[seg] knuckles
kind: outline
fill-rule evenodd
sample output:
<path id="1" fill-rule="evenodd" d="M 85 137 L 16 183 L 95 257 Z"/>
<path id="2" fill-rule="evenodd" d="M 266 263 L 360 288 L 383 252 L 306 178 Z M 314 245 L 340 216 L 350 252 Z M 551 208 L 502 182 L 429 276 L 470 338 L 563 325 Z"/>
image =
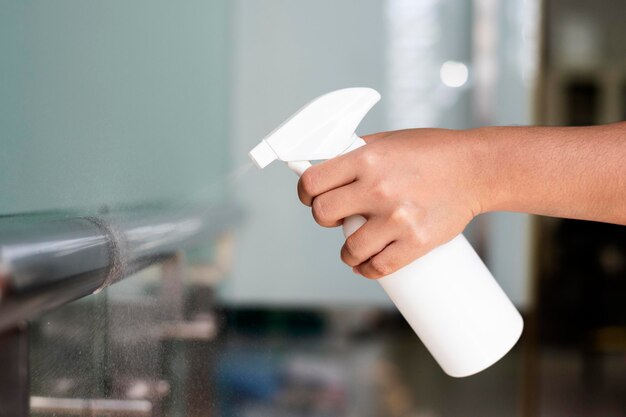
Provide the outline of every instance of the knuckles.
<path id="1" fill-rule="evenodd" d="M 408 225 L 412 225 L 415 221 L 416 214 L 414 210 L 405 205 L 401 205 L 394 208 L 390 215 L 390 221 L 395 224 L 404 226 Z"/>
<path id="2" fill-rule="evenodd" d="M 372 271 L 371 278 L 379 278 L 387 275 L 393 272 L 393 268 L 389 263 L 384 260 L 377 257 L 374 257 L 370 262 L 370 266 Z"/>
<path id="3" fill-rule="evenodd" d="M 432 246 L 432 237 L 430 233 L 427 228 L 423 227 L 418 227 L 414 225 L 408 228 L 407 232 L 407 239 L 409 244 L 420 252 L 423 252 L 423 250 Z"/>
<path id="4" fill-rule="evenodd" d="M 312 203 L 312 213 L 315 220 L 319 225 L 326 227 L 333 227 L 337 221 L 331 216 L 327 203 L 322 196 L 321 196 L 314 199 Z"/>
<path id="5" fill-rule="evenodd" d="M 315 187 L 316 181 L 314 172 L 309 169 L 302 174 L 299 181 L 298 191 L 299 197 L 302 203 L 309 206 L 312 204 L 312 200 L 315 196 Z"/>
<path id="6" fill-rule="evenodd" d="M 387 201 L 391 200 L 394 196 L 394 186 L 390 181 L 386 180 L 379 180 L 372 185 L 371 191 L 375 200 L 378 201 Z"/>
<path id="7" fill-rule="evenodd" d="M 359 244 L 355 237 L 351 234 L 346 240 L 342 249 L 341 254 L 341 258 L 343 262 L 353 267 L 359 264 L 358 249 Z"/>
<path id="8" fill-rule="evenodd" d="M 373 169 L 379 164 L 381 159 L 379 153 L 374 149 L 366 148 L 359 154 L 358 161 L 361 166 L 366 169 Z"/>

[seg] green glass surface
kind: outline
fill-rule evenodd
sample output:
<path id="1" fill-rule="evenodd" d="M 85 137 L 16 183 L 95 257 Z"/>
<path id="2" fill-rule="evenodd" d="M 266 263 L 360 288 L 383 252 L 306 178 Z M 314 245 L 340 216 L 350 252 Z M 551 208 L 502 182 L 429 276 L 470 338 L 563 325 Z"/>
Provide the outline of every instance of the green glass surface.
<path id="1" fill-rule="evenodd" d="M 37 1 L 5 0 L 0 7 L 0 215 L 49 210 L 97 210 L 104 205 L 114 207 L 184 199 L 199 193 L 228 170 L 227 133 L 228 24 L 229 6 L 226 0 L 172 2 L 166 1 L 71 0 Z"/>

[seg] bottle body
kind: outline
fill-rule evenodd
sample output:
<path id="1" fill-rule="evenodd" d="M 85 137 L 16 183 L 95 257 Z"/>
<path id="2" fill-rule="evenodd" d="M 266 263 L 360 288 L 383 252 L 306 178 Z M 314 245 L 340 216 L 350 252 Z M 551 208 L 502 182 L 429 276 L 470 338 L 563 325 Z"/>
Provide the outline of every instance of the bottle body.
<path id="1" fill-rule="evenodd" d="M 464 236 L 461 234 L 399 270 L 378 280 L 380 284 L 406 320 L 445 372 L 454 377 L 469 376 L 485 369 L 497 361 L 509 351 L 520 337 L 523 327 L 523 319 Z M 344 221 L 344 236 L 348 236 L 358 229 L 366 220 L 360 216 L 353 216 Z"/>
<path id="2" fill-rule="evenodd" d="M 519 339 L 523 328 L 523 319 L 466 239 L 462 234 L 449 242 L 437 248 L 398 271 L 379 280 L 380 284 L 445 372 L 451 376 L 460 377 L 471 375 L 484 370 L 505 355 Z"/>

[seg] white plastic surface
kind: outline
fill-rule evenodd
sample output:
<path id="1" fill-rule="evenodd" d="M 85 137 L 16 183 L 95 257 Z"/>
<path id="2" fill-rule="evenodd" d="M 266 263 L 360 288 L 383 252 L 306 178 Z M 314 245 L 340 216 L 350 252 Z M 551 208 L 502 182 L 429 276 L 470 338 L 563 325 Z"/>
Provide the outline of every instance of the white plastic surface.
<path id="1" fill-rule="evenodd" d="M 258 168 L 262 169 L 268 165 L 272 162 L 277 159 L 277 155 L 265 140 L 262 140 L 256 147 L 252 149 L 249 153 L 250 158 L 254 161 Z"/>
<path id="2" fill-rule="evenodd" d="M 353 135 L 358 125 L 366 114 L 380 99 L 380 93 L 370 88 L 346 88 L 327 93 L 315 99 L 300 109 L 262 140 L 249 154 L 258 166 L 262 168 L 277 158 L 285 162 L 293 161 L 330 159 L 344 152 L 353 142 Z"/>

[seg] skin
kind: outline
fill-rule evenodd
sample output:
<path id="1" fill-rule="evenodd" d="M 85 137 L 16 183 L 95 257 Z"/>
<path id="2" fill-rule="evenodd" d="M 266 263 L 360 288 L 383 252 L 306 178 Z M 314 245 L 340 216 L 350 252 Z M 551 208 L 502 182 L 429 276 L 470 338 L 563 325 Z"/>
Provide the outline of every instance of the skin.
<path id="1" fill-rule="evenodd" d="M 626 225 L 626 122 L 590 127 L 491 127 L 468 130 L 415 129 L 378 133 L 363 138 L 369 145 L 346 154 L 318 164 L 307 170 L 298 181 L 298 192 L 301 202 L 311 207 L 315 221 L 325 227 L 338 227 L 346 217 L 356 214 L 364 216 L 368 222 L 347 239 L 341 250 L 341 259 L 357 273 L 375 279 L 392 273 L 459 234 L 475 216 L 492 211 L 509 211 L 613 223 Z"/>

